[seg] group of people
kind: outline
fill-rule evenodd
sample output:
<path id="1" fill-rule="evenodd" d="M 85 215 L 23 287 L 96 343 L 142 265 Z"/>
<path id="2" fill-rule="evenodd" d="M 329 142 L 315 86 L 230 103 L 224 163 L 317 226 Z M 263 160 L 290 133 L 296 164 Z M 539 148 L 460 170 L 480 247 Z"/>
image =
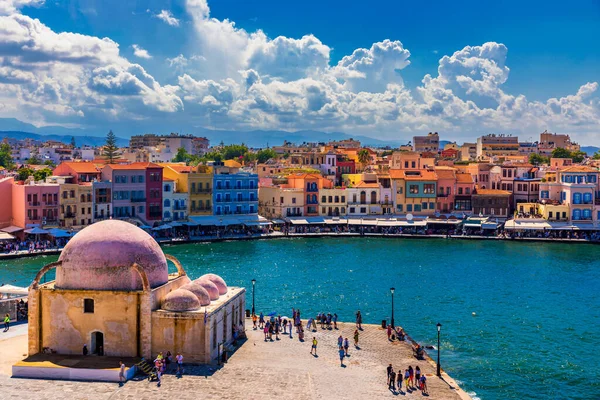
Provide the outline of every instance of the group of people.
<path id="1" fill-rule="evenodd" d="M 317 324 L 321 324 L 321 329 L 327 329 L 329 330 L 334 329 L 338 330 L 337 324 L 338 316 L 335 312 L 333 315 L 330 313 L 324 314 L 326 313 L 318 313 L 315 318 L 309 318 L 307 322 L 307 329 L 315 331 L 317 330 Z"/>
<path id="2" fill-rule="evenodd" d="M 39 252 L 47 250 L 56 250 L 60 249 L 64 247 L 68 240 L 68 239 L 59 238 L 52 240 L 34 240 L 12 241 L 0 242 L 0 252 L 7 254 L 14 253 L 21 251 L 27 251 L 28 253 L 32 253 Z"/>
<path id="3" fill-rule="evenodd" d="M 154 361 L 154 365 L 157 378 L 157 386 L 161 387 L 160 386 L 162 381 L 162 375 L 169 372 L 169 368 L 173 361 L 172 353 L 168 350 L 164 355 L 160 351 Z M 183 364 L 183 355 L 178 352 L 175 357 L 176 367 L 175 374 L 179 376 L 183 375 L 184 371 Z"/>
<path id="4" fill-rule="evenodd" d="M 387 368 L 387 381 L 388 389 L 395 393 L 397 391 L 402 392 L 403 381 L 407 392 L 414 390 L 421 390 L 422 394 L 424 395 L 428 394 L 426 374 L 422 374 L 419 365 L 414 370 L 412 366 L 410 366 L 403 372 L 400 367 L 396 373 L 391 363 Z"/>
<path id="5" fill-rule="evenodd" d="M 387 336 L 389 341 L 393 341 L 393 340 L 397 339 L 400 341 L 404 341 L 406 337 L 406 333 L 404 331 L 402 327 L 392 327 L 392 325 L 387 325 Z"/>

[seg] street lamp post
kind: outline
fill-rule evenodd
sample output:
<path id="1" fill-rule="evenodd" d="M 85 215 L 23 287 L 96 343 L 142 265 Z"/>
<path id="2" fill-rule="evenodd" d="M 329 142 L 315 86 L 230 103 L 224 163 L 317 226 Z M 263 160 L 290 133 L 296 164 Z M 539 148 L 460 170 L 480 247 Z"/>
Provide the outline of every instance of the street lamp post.
<path id="1" fill-rule="evenodd" d="M 437 326 L 438 343 L 437 348 L 437 376 L 440 377 L 441 377 L 440 361 L 440 336 L 441 326 L 442 326 L 438 321 Z"/>
<path id="2" fill-rule="evenodd" d="M 256 279 L 252 279 L 252 313 L 254 316 L 255 312 L 255 289 Z"/>
<path id="3" fill-rule="evenodd" d="M 392 302 L 391 323 L 392 328 L 396 329 L 395 328 L 394 313 L 394 296 L 395 288 L 393 287 L 391 288 L 390 289 Z"/>

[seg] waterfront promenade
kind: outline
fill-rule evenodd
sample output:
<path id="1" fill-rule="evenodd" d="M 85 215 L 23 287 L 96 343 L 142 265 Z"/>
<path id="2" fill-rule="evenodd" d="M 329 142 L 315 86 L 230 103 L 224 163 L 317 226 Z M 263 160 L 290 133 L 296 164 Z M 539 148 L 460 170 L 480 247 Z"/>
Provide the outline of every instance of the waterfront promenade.
<path id="1" fill-rule="evenodd" d="M 353 323 L 339 323 L 339 330 L 323 330 L 319 327 L 316 333 L 306 332 L 305 342 L 300 342 L 295 334 L 292 339 L 283 335 L 279 341 L 265 342 L 262 331 L 254 331 L 248 318 L 246 324 L 248 339 L 230 358 L 225 367 L 186 366 L 186 373 L 181 379 L 172 374 L 165 375 L 160 388 L 144 379 L 138 379 L 128 382 L 122 387 L 114 383 L 61 381 L 9 378 L 10 365 L 21 359 L 26 350 L 26 324 L 19 327 L 22 333 L 6 339 L 0 333 L 0 383 L 3 399 L 53 399 L 66 398 L 89 399 L 148 399 L 167 396 L 182 399 L 225 399 L 362 399 L 395 398 L 397 394 L 405 398 L 424 398 L 420 391 L 405 392 L 394 394 L 386 388 L 386 367 L 391 362 L 396 370 L 418 365 L 428 378 L 429 399 L 471 399 L 447 374 L 443 373 L 441 379 L 435 376 L 435 365 L 425 360 L 418 361 L 413 357 L 410 342 L 389 342 L 383 329 L 375 325 L 363 325 L 364 330 L 360 333 L 359 350 L 350 347 L 350 357 L 344 360 L 345 367 L 340 367 L 337 349 L 337 337 L 341 334 L 351 340 L 355 327 Z M 318 357 L 313 357 L 310 353 L 312 335 L 318 339 Z"/>
<path id="2" fill-rule="evenodd" d="M 361 233 L 347 232 L 291 233 L 285 234 L 279 231 L 275 231 L 270 233 L 257 233 L 250 235 L 236 234 L 221 236 L 192 236 L 188 238 L 184 238 L 168 239 L 159 237 L 155 238 L 160 244 L 167 245 L 172 245 L 192 243 L 198 243 L 245 240 L 275 239 L 294 238 L 343 237 L 375 237 L 407 239 L 445 239 L 468 240 L 492 240 L 518 242 L 572 243 L 583 244 L 600 244 L 600 241 L 594 241 L 583 239 L 569 239 L 526 237 L 515 237 L 515 238 L 499 236 L 463 235 L 421 234 L 409 234 Z M 0 253 L 0 259 L 9 259 L 27 257 L 33 257 L 43 255 L 59 255 L 63 248 L 51 248 L 53 249 L 35 251 L 31 252 L 27 250 L 17 251 L 6 253 Z"/>

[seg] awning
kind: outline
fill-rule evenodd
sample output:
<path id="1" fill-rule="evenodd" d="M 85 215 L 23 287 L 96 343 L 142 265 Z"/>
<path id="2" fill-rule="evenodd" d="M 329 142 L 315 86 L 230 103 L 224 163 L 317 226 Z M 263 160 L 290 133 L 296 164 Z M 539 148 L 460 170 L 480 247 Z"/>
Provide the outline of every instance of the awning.
<path id="1" fill-rule="evenodd" d="M 185 221 L 187 222 L 182 222 L 182 225 L 190 227 L 195 227 L 200 225 L 199 223 L 191 221 Z"/>
<path id="2" fill-rule="evenodd" d="M 199 225 L 204 226 L 215 226 L 219 225 L 219 221 L 216 217 L 210 216 L 190 216 L 189 219 Z"/>
<path id="3" fill-rule="evenodd" d="M 551 225 L 545 221 L 535 220 L 531 221 L 523 220 L 510 220 L 505 223 L 504 229 L 509 230 L 541 230 L 550 229 Z"/>
<path id="4" fill-rule="evenodd" d="M 71 237 L 71 233 L 67 231 L 61 229 L 55 228 L 49 230 L 49 234 L 54 237 L 57 238 L 62 238 Z"/>
<path id="5" fill-rule="evenodd" d="M 172 227 L 182 227 L 183 225 L 182 223 L 175 221 L 173 221 L 167 224 L 171 226 Z"/>
<path id="6" fill-rule="evenodd" d="M 8 233 L 4 232 L 0 232 L 0 241 L 7 240 L 12 240 L 16 238 L 12 235 Z"/>
<path id="7" fill-rule="evenodd" d="M 439 219 L 427 219 L 427 223 L 430 224 L 436 224 L 453 225 L 461 224 L 462 220 L 454 219 L 443 220 Z"/>
<path id="8" fill-rule="evenodd" d="M 310 223 L 304 218 L 293 218 L 295 219 L 290 219 L 290 222 L 294 225 L 307 225 Z"/>
<path id="9" fill-rule="evenodd" d="M 47 234 L 50 232 L 41 228 L 36 227 L 34 228 L 33 228 L 25 230 L 25 233 L 33 235 L 38 235 Z"/>
<path id="10" fill-rule="evenodd" d="M 400 223 L 403 221 L 393 220 L 378 220 L 377 222 L 377 226 L 388 226 L 386 227 L 395 226 L 400 226 Z"/>
<path id="11" fill-rule="evenodd" d="M 171 229 L 173 228 L 169 225 L 165 224 L 151 229 L 154 231 L 157 231 Z"/>
<path id="12" fill-rule="evenodd" d="M 398 221 L 398 225 L 396 226 L 407 227 L 425 227 L 427 224 L 428 223 L 424 220 L 413 220 L 409 221 L 407 220 L 405 221 Z"/>
<path id="13" fill-rule="evenodd" d="M 28 295 L 28 288 L 14 286 L 12 285 L 6 284 L 1 286 L 0 287 L 0 293 L 4 294 L 17 295 Z"/>
<path id="14" fill-rule="evenodd" d="M 494 222 L 483 222 L 481 226 L 482 229 L 490 229 L 494 230 L 498 228 L 498 224 Z"/>
<path id="15" fill-rule="evenodd" d="M 359 219 L 353 218 L 355 219 L 349 219 L 348 221 L 348 225 L 355 225 L 372 226 L 376 226 L 378 222 L 377 220 L 373 219 L 368 219 L 362 218 L 364 219 Z"/>
<path id="16" fill-rule="evenodd" d="M 267 221 L 248 221 L 243 223 L 246 226 L 267 226 L 272 225 L 272 223 Z"/>
<path id="17" fill-rule="evenodd" d="M 481 228 L 481 223 L 476 223 L 470 222 L 472 223 L 466 223 L 462 226 L 469 228 Z"/>
<path id="18" fill-rule="evenodd" d="M 142 225 L 140 226 L 139 227 L 139 228 L 145 230 L 150 229 L 153 227 L 146 225 Z"/>
<path id="19" fill-rule="evenodd" d="M 307 220 L 309 224 L 314 225 L 323 224 L 325 223 L 325 219 L 322 217 L 307 217 L 306 220 Z"/>
<path id="20" fill-rule="evenodd" d="M 582 224 L 563 222 L 550 222 L 551 230 L 567 230 L 571 231 L 580 230 L 600 230 L 600 226 L 593 223 L 586 224 Z"/>
<path id="21" fill-rule="evenodd" d="M 330 225 L 348 224 L 348 220 L 345 218 L 334 217 L 332 218 L 325 218 L 325 224 Z"/>
<path id="22" fill-rule="evenodd" d="M 273 224 L 286 224 L 286 221 L 281 219 L 276 219 L 272 220 Z"/>
<path id="23" fill-rule="evenodd" d="M 11 233 L 19 232 L 23 230 L 23 228 L 15 226 L 11 226 L 7 227 L 0 229 L 0 231 L 13 234 Z"/>

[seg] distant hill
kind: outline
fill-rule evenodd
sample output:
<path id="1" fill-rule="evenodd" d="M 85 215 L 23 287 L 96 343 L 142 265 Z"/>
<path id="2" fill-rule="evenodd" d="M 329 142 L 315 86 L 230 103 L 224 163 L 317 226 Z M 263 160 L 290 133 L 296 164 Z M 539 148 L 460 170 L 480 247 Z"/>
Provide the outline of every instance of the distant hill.
<path id="1" fill-rule="evenodd" d="M 593 146 L 583 146 L 582 148 L 581 146 L 581 151 L 585 152 L 588 156 L 591 156 L 600 149 L 599 147 Z"/>
<path id="2" fill-rule="evenodd" d="M 74 137 L 77 146 L 99 146 L 105 144 L 105 138 L 103 137 L 82 136 L 66 135 L 45 135 L 28 132 L 16 131 L 0 131 L 0 141 L 6 138 L 11 138 L 19 140 L 29 139 L 42 141 L 42 142 L 50 140 L 62 142 L 66 144 L 70 144 L 73 137 Z M 119 146 L 127 146 L 129 142 L 129 139 L 117 138 L 117 142 Z"/>

